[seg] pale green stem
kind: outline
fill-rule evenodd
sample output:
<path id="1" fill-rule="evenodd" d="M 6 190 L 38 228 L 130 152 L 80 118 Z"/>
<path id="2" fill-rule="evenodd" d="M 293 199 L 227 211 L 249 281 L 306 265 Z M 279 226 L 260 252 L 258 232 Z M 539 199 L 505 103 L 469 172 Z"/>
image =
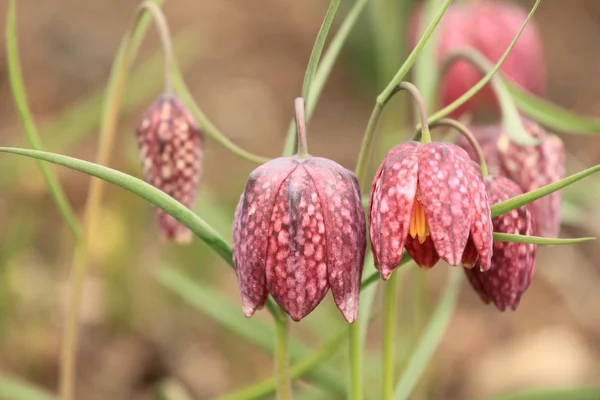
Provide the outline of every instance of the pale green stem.
<path id="1" fill-rule="evenodd" d="M 303 97 L 295 98 L 295 116 L 297 129 L 296 130 L 297 134 L 298 152 L 298 157 L 302 159 L 306 157 L 308 153 L 307 144 L 306 119 L 305 114 L 305 103 Z"/>
<path id="2" fill-rule="evenodd" d="M 382 347 L 382 400 L 391 400 L 393 396 L 395 381 L 395 357 L 396 327 L 397 303 L 397 280 L 398 272 L 393 272 L 385 286 L 384 313 Z"/>
<path id="3" fill-rule="evenodd" d="M 173 54 L 171 41 L 171 37 L 167 21 L 160 7 L 155 2 L 145 1 L 139 8 L 139 14 L 145 10 L 149 11 L 152 15 L 162 43 L 164 55 L 164 64 L 165 94 L 173 94 L 173 85 L 171 75 L 173 58 Z"/>
<path id="4" fill-rule="evenodd" d="M 364 395 L 363 383 L 362 360 L 362 345 L 359 320 L 358 319 L 349 325 L 349 347 L 350 369 L 349 380 L 350 378 L 349 389 L 349 400 L 362 400 Z"/>
<path id="5" fill-rule="evenodd" d="M 292 393 L 289 363 L 290 359 L 289 350 L 289 319 L 282 311 L 280 317 L 275 319 L 276 330 L 275 339 L 275 372 L 277 392 L 277 400 L 290 400 L 293 398 Z"/>
<path id="6" fill-rule="evenodd" d="M 420 117 L 422 130 L 421 138 L 421 142 L 424 144 L 431 142 L 431 137 L 428 126 L 427 121 L 427 109 L 426 104 L 418 88 L 411 83 L 407 82 L 402 82 L 398 84 L 398 90 L 405 90 L 409 92 L 413 98 L 417 106 L 418 112 Z"/>

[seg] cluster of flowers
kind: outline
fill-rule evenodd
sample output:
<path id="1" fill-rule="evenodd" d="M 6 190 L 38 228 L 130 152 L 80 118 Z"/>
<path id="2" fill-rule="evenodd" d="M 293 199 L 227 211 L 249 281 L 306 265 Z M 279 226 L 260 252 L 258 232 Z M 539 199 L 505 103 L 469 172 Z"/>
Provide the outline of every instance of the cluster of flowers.
<path id="1" fill-rule="evenodd" d="M 540 141 L 536 146 L 523 147 L 513 142 L 500 125 L 472 126 L 472 131 L 482 146 L 491 174 L 483 177 L 474 151 L 463 138 L 455 144 L 407 142 L 393 148 L 386 155 L 373 180 L 368 209 L 370 240 L 376 267 L 387 280 L 403 258 L 404 249 L 421 268 L 431 268 L 441 259 L 454 266 L 462 264 L 472 286 L 486 303 L 492 302 L 501 310 L 516 308 L 533 275 L 536 244 L 493 242 L 493 232 L 556 236 L 560 225 L 560 194 L 556 193 L 492 219 L 489 206 L 563 178 L 564 172 L 564 153 L 561 141 L 531 121 L 523 120 L 527 132 Z M 358 181 L 354 173 L 329 159 L 301 154 L 274 159 L 251 172 L 235 213 L 233 235 L 233 260 L 240 287 L 244 314 L 249 317 L 271 296 L 296 322 L 309 314 L 331 289 L 336 304 L 347 321 L 352 322 L 357 318 L 360 287 L 367 240 L 366 220 Z M 193 205 L 201 173 L 202 133 L 184 106 L 173 96 L 163 97 L 148 110 L 137 131 L 145 179 L 189 207 Z M 482 2 L 471 6 L 459 5 L 450 7 L 440 27 L 439 61 L 449 52 L 467 46 L 474 47 L 492 61 L 498 60 L 524 18 L 522 10 L 511 5 Z M 503 72 L 516 83 L 538 94 L 544 91 L 540 40 L 535 26 L 530 24 L 503 67 Z M 442 103 L 449 104 L 480 79 L 480 73 L 470 65 L 460 62 L 450 68 L 442 84 Z M 186 242 L 192 237 L 190 231 L 164 212 L 156 210 L 160 228 L 164 239 Z M 487 87 L 452 116 L 457 117 L 485 104 L 497 109 Z M 479 29 L 484 22 L 495 25 Z"/>

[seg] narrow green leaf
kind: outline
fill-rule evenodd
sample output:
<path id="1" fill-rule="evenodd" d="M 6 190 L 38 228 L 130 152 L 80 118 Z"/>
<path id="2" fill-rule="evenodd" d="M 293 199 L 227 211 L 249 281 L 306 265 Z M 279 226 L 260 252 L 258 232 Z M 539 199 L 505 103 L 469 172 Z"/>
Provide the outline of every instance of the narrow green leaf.
<path id="1" fill-rule="evenodd" d="M 463 275 L 463 271 L 450 271 L 450 275 L 448 284 L 433 313 L 413 351 L 407 363 L 404 371 L 396 387 L 394 396 L 395 400 L 407 400 L 427 366 L 441 340 L 450 321 L 457 303 L 459 291 L 462 281 Z"/>
<path id="2" fill-rule="evenodd" d="M 491 70 L 475 85 L 452 103 L 430 116 L 427 121 L 431 124 L 438 121 L 443 118 L 447 117 L 451 113 L 457 109 L 470 99 L 485 86 L 498 71 L 506 58 L 514 46 L 523 31 L 535 12 L 542 0 L 536 0 L 536 1 L 530 12 L 521 27 L 517 34 L 502 56 Z"/>
<path id="3" fill-rule="evenodd" d="M 28 104 L 26 92 L 21 73 L 18 50 L 16 27 L 16 11 L 15 0 L 10 0 L 6 25 L 6 53 L 9 81 L 16 108 L 30 147 L 39 150 L 43 147 Z M 80 238 L 81 234 L 77 218 L 68 200 L 60 183 L 47 164 L 38 161 L 38 166 L 42 174 L 49 192 L 53 200 L 76 239 Z"/>
<path id="4" fill-rule="evenodd" d="M 432 107 L 435 106 L 436 88 L 436 79 L 431 78 L 439 75 L 439 65 L 437 61 L 438 45 L 438 32 L 434 31 L 426 43 L 417 60 L 415 69 L 413 73 L 415 86 L 417 86 L 426 102 L 427 110 L 432 112 Z M 439 7 L 440 0 L 427 0 L 421 14 L 421 26 L 426 25 L 422 22 L 433 19 L 436 11 Z M 421 30 L 421 34 L 424 32 Z M 415 120 L 418 121 L 417 117 Z"/>
<path id="5" fill-rule="evenodd" d="M 372 275 L 367 276 L 363 276 L 361 287 L 359 310 L 359 318 L 358 323 L 360 326 L 360 335 L 363 348 L 366 339 L 366 335 L 371 316 L 372 308 L 378 285 L 376 284 L 371 285 L 369 281 Z M 369 251 L 364 264 L 365 268 L 374 269 L 374 264 L 373 253 Z M 376 280 L 372 283 L 377 283 L 379 280 L 379 271 L 374 271 Z"/>
<path id="6" fill-rule="evenodd" d="M 121 187 L 135 194 L 167 212 L 190 229 L 203 240 L 227 262 L 232 265 L 232 254 L 231 247 L 212 227 L 186 207 L 168 195 L 156 188 L 139 179 L 110 168 L 89 162 L 70 157 L 52 153 L 33 150 L 0 147 L 0 152 L 12 153 L 46 161 L 97 177 L 105 181 Z"/>
<path id="7" fill-rule="evenodd" d="M 600 134 L 600 119 L 578 115 L 540 97 L 534 95 L 528 92 L 506 79 L 503 79 L 513 99 L 521 111 L 527 116 L 545 126 L 554 130 L 566 133 L 589 134 Z"/>
<path id="8" fill-rule="evenodd" d="M 588 388 L 546 389 L 523 391 L 525 392 L 511 394 L 495 396 L 486 400 L 568 400 L 596 400 L 600 399 L 600 387 L 590 387 Z"/>
<path id="9" fill-rule="evenodd" d="M 542 245 L 566 245 L 580 243 L 595 240 L 597 239 L 595 237 L 569 238 L 549 238 L 534 236 L 529 236 L 514 234 L 508 234 L 504 233 L 494 232 L 493 237 L 495 241 L 505 242 L 522 243 L 528 243 Z"/>
<path id="10" fill-rule="evenodd" d="M 319 62 L 324 45 L 337 9 L 340 3 L 340 0 L 331 0 L 322 24 L 312 49 L 303 82 L 302 95 L 306 103 L 311 90 L 312 90 L 311 85 Z M 288 132 L 284 148 L 284 156 L 290 156 L 295 152 L 296 144 L 296 134 L 293 124 L 292 126 L 292 130 Z"/>
<path id="11" fill-rule="evenodd" d="M 523 194 L 502 202 L 495 204 L 491 206 L 491 213 L 492 217 L 498 216 L 521 206 L 532 202 L 538 199 L 572 184 L 588 176 L 600 171 L 600 165 L 597 165 L 553 183 Z"/>
<path id="12" fill-rule="evenodd" d="M 0 399 L 9 400 L 57 400 L 57 397 L 45 390 L 28 383 L 21 379 L 5 376 L 0 376 Z"/>
<path id="13" fill-rule="evenodd" d="M 245 318 L 241 312 L 241 308 L 234 305 L 219 292 L 199 282 L 193 282 L 177 271 L 169 267 L 161 266 L 155 272 L 156 279 L 163 285 L 179 295 L 200 311 L 240 337 L 271 354 L 274 352 L 273 344 L 274 328 L 257 318 Z M 317 382 L 323 387 L 338 395 L 345 395 L 343 379 L 337 371 L 322 364 L 314 370 L 310 371 L 309 375 L 313 381 Z M 290 353 L 293 361 L 298 361 L 310 355 L 310 349 L 300 341 L 291 338 L 290 343 Z"/>

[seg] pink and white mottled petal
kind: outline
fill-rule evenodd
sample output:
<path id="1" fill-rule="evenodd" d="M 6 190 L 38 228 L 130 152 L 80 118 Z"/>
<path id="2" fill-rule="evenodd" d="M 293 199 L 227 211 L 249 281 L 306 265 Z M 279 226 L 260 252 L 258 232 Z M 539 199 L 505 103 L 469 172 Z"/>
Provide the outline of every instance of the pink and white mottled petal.
<path id="1" fill-rule="evenodd" d="M 177 98 L 169 96 L 162 96 L 146 111 L 137 128 L 137 136 L 141 162 L 145 180 L 151 184 L 177 200 L 189 208 L 193 208 L 202 174 L 203 144 L 203 135 L 200 129 L 187 109 Z M 189 243 L 193 236 L 190 230 L 170 215 L 155 207 L 155 213 L 162 241 L 173 241 L 180 244 Z"/>
<path id="2" fill-rule="evenodd" d="M 266 288 L 265 269 L 267 260 L 268 242 L 268 237 L 275 201 L 283 182 L 298 166 L 298 162 L 288 158 L 278 158 L 259 167 L 250 174 L 247 184 L 236 213 L 233 232 L 233 259 L 241 294 L 244 314 L 248 317 L 252 316 L 258 307 L 263 305 L 267 298 Z"/>
<path id="3" fill-rule="evenodd" d="M 359 188 L 355 176 L 349 171 L 330 160 L 319 158 L 312 158 L 305 161 L 304 166 L 314 183 L 320 199 L 325 219 L 325 233 L 327 245 L 327 265 L 328 279 L 332 292 L 334 300 L 347 322 L 351 323 L 357 318 L 360 287 L 366 244 L 366 232 L 364 212 L 361 205 Z"/>
<path id="4" fill-rule="evenodd" d="M 458 265 L 465 248 L 469 234 L 472 216 L 471 209 L 471 193 L 473 189 L 469 181 L 472 176 L 469 172 L 471 168 L 465 157 L 469 157 L 464 150 L 453 144 L 432 142 L 419 147 L 419 172 L 418 177 L 421 201 L 424 209 L 433 243 L 440 258 L 452 265 Z"/>
<path id="5" fill-rule="evenodd" d="M 298 166 L 282 184 L 276 197 L 271 217 L 268 238 L 268 249 L 266 259 L 266 283 L 269 291 L 275 300 L 295 321 L 299 321 L 311 312 L 323 299 L 329 288 L 327 277 L 327 243 L 324 211 L 321 206 L 322 202 L 311 178 L 303 166 Z"/>
<path id="6" fill-rule="evenodd" d="M 380 169 L 380 173 L 373 185 L 370 207 L 371 224 L 370 231 L 373 251 L 379 264 L 379 268 L 382 279 L 387 280 L 393 271 L 399 264 L 402 258 L 405 241 L 409 232 L 411 212 L 417 189 L 417 179 L 419 166 L 418 159 L 419 144 L 415 142 L 408 142 L 393 149 L 384 160 Z"/>
<path id="7" fill-rule="evenodd" d="M 473 167 L 469 174 L 470 178 L 472 208 L 471 213 L 472 217 L 470 229 L 470 240 L 477 252 L 479 256 L 478 260 L 480 269 L 485 272 L 490 268 L 493 249 L 493 233 L 490 206 L 483 179 L 478 164 L 473 161 L 469 160 Z"/>

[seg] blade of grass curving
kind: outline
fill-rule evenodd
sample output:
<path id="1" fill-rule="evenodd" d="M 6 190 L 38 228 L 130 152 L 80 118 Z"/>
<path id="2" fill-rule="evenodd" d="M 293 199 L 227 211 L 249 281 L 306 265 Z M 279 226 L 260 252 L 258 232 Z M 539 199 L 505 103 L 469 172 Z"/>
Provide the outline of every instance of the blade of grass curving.
<path id="1" fill-rule="evenodd" d="M 532 119 L 549 128 L 566 133 L 577 134 L 600 134 L 600 119 L 578 115 L 538 96 L 533 95 L 506 79 L 503 79 L 510 93 L 518 108 L 527 116 Z"/>
<path id="2" fill-rule="evenodd" d="M 488 400 L 567 400 L 595 400 L 600 399 L 600 387 L 591 387 L 587 388 L 564 388 L 552 389 L 530 390 L 519 393 L 495 396 L 487 399 Z"/>
<path id="3" fill-rule="evenodd" d="M 15 0 L 11 0 L 9 3 L 6 26 L 6 52 L 9 82 L 11 87 L 12 95 L 22 125 L 30 147 L 38 150 L 42 150 L 42 143 L 40 138 L 30 110 L 28 104 L 26 92 L 21 73 L 18 51 L 16 24 L 16 9 Z M 61 185 L 49 166 L 41 162 L 38 162 L 38 168 L 40 169 L 49 192 L 61 215 L 69 227 L 77 241 L 81 235 L 79 224 L 76 216 L 67 198 Z"/>
<path id="4" fill-rule="evenodd" d="M 331 0 L 327 11 L 311 52 L 304 78 L 302 92 L 302 96 L 308 103 L 308 97 L 312 89 L 311 84 L 317 68 L 326 39 L 336 12 L 340 2 L 340 0 Z M 287 135 L 283 152 L 284 156 L 290 156 L 295 152 L 296 144 L 296 138 L 295 125 L 292 125 L 292 130 L 289 131 Z"/>
<path id="5" fill-rule="evenodd" d="M 395 400 L 404 400 L 408 398 L 423 373 L 440 342 L 451 319 L 458 300 L 459 291 L 463 277 L 463 272 L 458 270 L 451 271 L 447 286 L 438 303 L 429 321 L 423 330 L 419 340 L 410 357 L 402 375 L 395 389 L 394 396 Z"/>
<path id="6" fill-rule="evenodd" d="M 523 23 L 520 29 L 502 56 L 494 66 L 479 82 L 452 103 L 435 113 L 429 116 L 428 121 L 430 124 L 438 121 L 443 118 L 447 117 L 451 113 L 457 109 L 470 99 L 485 86 L 498 71 L 506 58 L 514 46 L 523 31 L 535 12 L 542 0 L 536 0 L 536 1 L 527 17 Z"/>
<path id="7" fill-rule="evenodd" d="M 567 245 L 580 243 L 590 241 L 596 240 L 596 237 L 568 238 L 551 238 L 513 234 L 494 232 L 493 235 L 494 241 L 506 242 L 521 243 L 528 243 L 542 245 Z"/>
<path id="8" fill-rule="evenodd" d="M 523 194 L 502 202 L 491 205 L 491 213 L 492 217 L 498 216 L 521 206 L 532 202 L 551 193 L 561 189 L 597 172 L 600 171 L 600 165 L 592 167 L 553 183 Z"/>
<path id="9" fill-rule="evenodd" d="M 258 318 L 245 318 L 240 311 L 239 307 L 235 306 L 219 292 L 199 282 L 193 282 L 174 269 L 166 266 L 160 266 L 155 273 L 155 278 L 163 285 L 178 294 L 196 308 L 216 321 L 221 325 L 245 340 L 273 355 L 274 349 L 273 341 L 274 329 Z M 343 378 L 333 369 L 324 365 L 320 365 L 314 369 L 307 371 L 311 379 L 319 385 L 337 395 L 343 396 L 346 392 L 342 383 Z M 290 353 L 292 360 L 298 361 L 304 359 L 311 350 L 302 342 L 292 339 L 290 343 Z"/>
<path id="10" fill-rule="evenodd" d="M 0 398 L 6 400 L 58 400 L 54 395 L 43 389 L 37 387 L 21 379 L 7 376 L 0 376 Z"/>

